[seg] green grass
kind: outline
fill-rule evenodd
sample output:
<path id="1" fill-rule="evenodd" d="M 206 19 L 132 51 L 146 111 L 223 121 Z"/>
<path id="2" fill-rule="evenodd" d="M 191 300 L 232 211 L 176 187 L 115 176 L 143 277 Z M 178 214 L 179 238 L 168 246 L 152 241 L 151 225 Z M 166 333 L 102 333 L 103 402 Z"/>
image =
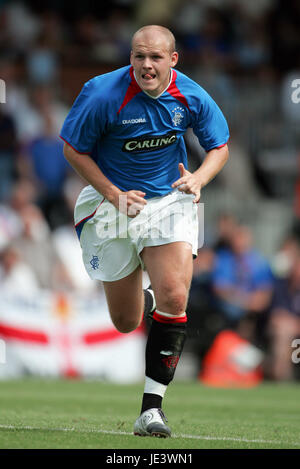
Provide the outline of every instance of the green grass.
<path id="1" fill-rule="evenodd" d="M 173 382 L 167 392 L 164 408 L 173 432 L 173 437 L 169 439 L 146 438 L 136 437 L 131 434 L 133 425 L 139 411 L 143 385 L 116 385 L 100 382 L 25 379 L 13 381 L 0 381 L 0 448 L 80 448 L 111 449 L 187 449 L 220 448 L 300 448 L 299 384 L 264 384 L 251 390 L 236 390 L 207 388 L 196 382 Z"/>

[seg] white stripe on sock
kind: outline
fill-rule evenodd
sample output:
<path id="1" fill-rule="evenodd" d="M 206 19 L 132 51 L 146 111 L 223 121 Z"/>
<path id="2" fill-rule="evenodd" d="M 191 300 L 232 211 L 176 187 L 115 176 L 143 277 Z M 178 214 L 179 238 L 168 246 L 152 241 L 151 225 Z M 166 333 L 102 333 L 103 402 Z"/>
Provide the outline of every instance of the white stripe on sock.
<path id="1" fill-rule="evenodd" d="M 179 315 L 175 315 L 168 313 L 162 312 L 156 309 L 156 313 L 164 317 L 172 318 L 174 317 L 181 318 L 179 317 L 184 317 L 186 316 L 186 312 L 183 312 L 183 313 Z"/>
<path id="2" fill-rule="evenodd" d="M 145 382 L 144 393 L 146 393 L 155 394 L 161 396 L 163 399 L 166 389 L 167 389 L 167 385 L 164 385 L 155 381 L 152 379 L 146 376 L 145 378 Z"/>

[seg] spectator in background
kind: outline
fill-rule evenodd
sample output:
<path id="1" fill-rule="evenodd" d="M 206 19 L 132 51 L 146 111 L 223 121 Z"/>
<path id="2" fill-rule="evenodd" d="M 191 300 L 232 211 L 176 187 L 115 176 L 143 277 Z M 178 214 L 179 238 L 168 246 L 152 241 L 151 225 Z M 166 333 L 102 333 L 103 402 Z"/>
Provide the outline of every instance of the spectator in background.
<path id="1" fill-rule="evenodd" d="M 29 81 L 36 84 L 52 84 L 58 81 L 60 69 L 59 62 L 60 56 L 64 51 L 64 47 L 62 21 L 59 15 L 53 11 L 46 11 L 40 19 L 41 23 L 41 27 L 39 35 L 37 36 L 34 44 L 28 51 L 26 58 L 26 69 Z"/>
<path id="2" fill-rule="evenodd" d="M 52 241 L 56 256 L 60 263 L 60 276 L 64 278 L 63 283 L 66 290 L 75 291 L 89 295 L 100 291 L 101 286 L 91 280 L 82 266 L 82 258 L 81 251 L 74 225 L 73 218 L 73 208 L 78 195 L 84 186 L 82 179 L 75 175 L 68 178 L 65 182 L 63 188 L 63 193 L 66 209 L 65 223 L 54 230 L 52 234 Z"/>
<path id="3" fill-rule="evenodd" d="M 31 268 L 23 260 L 21 254 L 13 245 L 8 245 L 0 254 L 0 289 L 1 293 L 9 293 L 22 296 L 31 295 L 37 293 L 39 289 L 37 278 Z"/>
<path id="4" fill-rule="evenodd" d="M 215 8 L 205 8 L 204 13 L 198 2 L 193 2 L 189 1 L 188 8 L 183 7 L 183 12 L 190 14 L 189 22 L 194 26 L 189 31 L 185 31 L 184 35 L 180 39 L 184 51 L 185 59 L 185 63 L 193 67 L 196 63 L 201 63 L 204 69 L 207 67 L 213 67 L 219 71 L 220 67 L 224 70 L 230 67 L 233 59 L 232 36 L 232 29 L 227 17 L 221 9 Z M 194 9 L 195 15 L 192 20 L 191 13 Z M 177 25 L 182 28 L 181 20 Z M 200 17 L 200 21 L 196 21 L 196 16 Z"/>
<path id="5" fill-rule="evenodd" d="M 50 235 L 51 235 L 49 227 L 42 212 L 35 202 L 37 194 L 36 188 L 32 182 L 25 179 L 20 179 L 14 186 L 10 202 L 10 207 L 19 218 L 22 224 L 22 229 L 14 238 L 13 242 L 16 249 L 22 253 L 22 259 L 34 274 L 39 288 L 49 288 L 54 286 L 53 278 L 54 274 L 55 255 Z"/>
<path id="6" fill-rule="evenodd" d="M 300 245 L 299 241 L 294 233 L 286 235 L 278 250 L 273 257 L 271 264 L 272 271 L 275 278 L 287 278 L 290 272 L 295 259 L 299 255 L 300 251 Z"/>
<path id="7" fill-rule="evenodd" d="M 32 123 L 36 133 L 34 138 L 26 145 L 20 165 L 24 173 L 35 180 L 39 188 L 39 203 L 47 220 L 50 225 L 51 229 L 61 224 L 64 218 L 63 207 L 64 209 L 63 190 L 63 184 L 68 172 L 69 166 L 63 156 L 63 145 L 58 137 L 57 126 L 64 112 L 56 113 L 52 93 L 50 88 L 46 86 L 40 86 L 35 89 L 33 95 L 38 121 Z"/>
<path id="8" fill-rule="evenodd" d="M 34 278 L 38 288 L 68 291 L 74 291 L 78 287 L 72 282 L 66 266 L 57 251 L 56 240 L 54 236 L 51 232 L 48 224 L 41 210 L 36 204 L 37 188 L 32 182 L 26 179 L 21 179 L 15 183 L 9 205 L 4 205 L 0 206 L 0 250 L 5 253 L 11 244 L 13 244 L 13 251 L 16 252 L 13 256 L 9 250 L 8 260 L 13 259 L 13 265 L 17 267 L 16 274 L 14 268 L 11 275 L 9 270 L 9 275 L 4 277 L 20 280 L 19 272 L 31 272 Z M 20 255 L 18 253 L 22 253 L 22 259 L 21 268 L 19 268 Z M 21 289 L 19 294 L 23 294 L 23 289 Z M 13 282 L 9 279 L 9 286 Z M 74 227 L 73 229 L 73 235 L 75 239 Z M 74 265 L 73 259 L 71 259 L 72 265 Z M 64 244 L 66 250 L 69 248 Z M 72 257 L 75 252 L 71 252 Z M 80 250 L 77 242 L 77 248 Z"/>
<path id="9" fill-rule="evenodd" d="M 212 277 L 216 260 L 216 252 L 227 250 L 231 252 L 231 241 L 232 235 L 237 226 L 237 222 L 234 216 L 229 213 L 222 213 L 217 220 L 217 232 L 207 245 L 198 250 L 198 255 L 193 264 L 193 274 L 190 291 L 188 307 L 189 321 L 189 336 L 196 339 L 196 353 L 201 356 L 205 353 L 216 334 L 227 326 L 227 320 L 216 307 L 212 285 Z"/>
<path id="10" fill-rule="evenodd" d="M 170 26 L 174 17 L 174 13 L 177 13 L 177 9 L 176 7 L 182 3 L 180 0 L 144 0 L 141 2 L 136 2 L 135 10 L 135 22 L 137 25 L 150 24 L 163 24 L 167 26 Z"/>
<path id="11" fill-rule="evenodd" d="M 0 251 L 6 247 L 10 242 L 21 234 L 23 230 L 23 223 L 19 215 L 15 211 L 14 209 L 7 204 L 1 203 L 0 206 Z"/>
<path id="12" fill-rule="evenodd" d="M 98 20 L 91 14 L 86 14 L 79 17 L 73 26 L 73 39 L 72 43 L 69 48 L 67 60 L 73 59 L 79 62 L 85 64 L 91 63 L 95 57 L 94 57 L 96 45 L 102 42 L 105 38 L 105 33 L 102 29 Z"/>
<path id="13" fill-rule="evenodd" d="M 15 166 L 17 145 L 16 142 L 16 133 L 15 124 L 13 119 L 10 115 L 3 113 L 3 103 L 0 108 L 0 200 L 5 200 L 9 199 L 10 194 L 15 174 Z"/>
<path id="14" fill-rule="evenodd" d="M 112 9 L 112 11 L 105 20 L 104 19 L 99 27 L 98 25 L 98 31 L 101 31 L 101 36 L 98 41 L 94 42 L 93 53 L 93 59 L 99 63 L 103 62 L 109 64 L 113 64 L 117 63 L 126 65 L 126 58 L 130 50 L 131 37 L 133 33 L 133 29 L 132 19 L 128 12 L 123 9 Z"/>
<path id="15" fill-rule="evenodd" d="M 210 346 L 216 334 L 224 328 L 225 321 L 218 312 L 213 303 L 212 280 L 212 273 L 215 260 L 215 253 L 210 247 L 203 247 L 198 250 L 198 255 L 193 264 L 193 275 L 191 284 L 187 309 L 187 313 L 189 318 L 188 327 L 188 336 L 192 345 L 193 350 L 197 357 L 201 360 Z"/>
<path id="16" fill-rule="evenodd" d="M 41 136 L 46 135 L 50 132 L 52 136 L 57 136 L 67 113 L 67 110 L 63 103 L 55 96 L 55 92 L 53 87 L 47 84 L 34 85 L 29 92 L 29 98 L 22 106 L 19 111 L 15 110 L 17 121 L 19 139 L 22 145 L 27 145 L 35 139 Z M 50 125 L 52 129 L 48 129 Z"/>
<path id="17" fill-rule="evenodd" d="M 223 249 L 217 252 L 212 277 L 213 290 L 216 298 L 217 306 L 232 327 L 236 329 L 244 338 L 251 341 L 255 341 L 255 329 L 258 316 L 264 312 L 270 303 L 273 281 L 271 270 L 268 263 L 260 253 L 252 247 L 252 232 L 245 226 L 238 226 L 232 234 L 231 243 L 231 249 Z"/>
<path id="18" fill-rule="evenodd" d="M 224 197 L 230 198 L 234 201 L 237 201 L 245 207 L 245 210 L 250 209 L 256 204 L 259 198 L 259 191 L 255 179 L 253 165 L 250 159 L 249 150 L 246 148 L 245 141 L 238 132 L 236 125 L 231 125 L 231 138 L 230 145 L 232 156 L 228 168 L 226 168 L 219 181 L 222 186 L 224 193 Z M 240 130 L 242 124 L 239 124 Z"/>
<path id="19" fill-rule="evenodd" d="M 231 240 L 234 233 L 238 226 L 237 221 L 233 215 L 229 213 L 222 213 L 219 217 L 217 221 L 217 236 L 213 248 L 215 252 L 219 251 L 223 249 L 231 250 Z"/>
<path id="20" fill-rule="evenodd" d="M 187 0 L 184 2 L 181 1 L 177 2 L 177 8 L 175 8 L 175 14 L 172 19 L 174 24 L 174 28 L 177 32 L 178 37 L 181 38 L 190 35 L 196 35 L 200 28 L 202 28 L 205 22 L 206 18 L 206 9 L 202 2 L 198 2 L 197 0 Z"/>
<path id="21" fill-rule="evenodd" d="M 41 35 L 36 43 L 34 48 L 31 50 L 26 62 L 28 77 L 31 82 L 41 84 L 54 82 L 57 78 L 58 70 L 58 61 L 57 52 L 50 47 L 46 37 L 43 35 Z"/>
<path id="22" fill-rule="evenodd" d="M 9 115 L 13 120 L 15 127 L 17 145 L 20 143 L 20 138 L 22 135 L 22 119 L 28 117 L 26 112 L 28 109 L 28 100 L 27 91 L 24 84 L 25 82 L 22 72 L 22 68 L 20 65 L 14 52 L 9 53 L 7 49 L 5 56 L 4 54 L 0 59 L 0 77 L 5 83 L 5 91 L 6 99 L 5 105 L 1 104 L 1 108 L 4 107 L 3 111 Z"/>
<path id="23" fill-rule="evenodd" d="M 0 2 L 2 3 L 6 3 L 4 13 L 4 24 L 6 32 L 6 42 L 5 46 L 6 50 L 9 47 L 19 53 L 27 51 L 34 43 L 42 27 L 40 18 L 29 9 L 25 2 L 14 2 Z"/>
<path id="24" fill-rule="evenodd" d="M 269 365 L 270 377 L 276 380 L 289 380 L 293 378 L 293 364 L 291 358 L 292 350 L 293 352 L 292 343 L 293 339 L 300 338 L 300 251 L 298 248 L 298 254 L 294 256 L 290 271 L 287 277 L 277 278 L 275 282 L 268 328 L 270 340 L 270 360 Z"/>

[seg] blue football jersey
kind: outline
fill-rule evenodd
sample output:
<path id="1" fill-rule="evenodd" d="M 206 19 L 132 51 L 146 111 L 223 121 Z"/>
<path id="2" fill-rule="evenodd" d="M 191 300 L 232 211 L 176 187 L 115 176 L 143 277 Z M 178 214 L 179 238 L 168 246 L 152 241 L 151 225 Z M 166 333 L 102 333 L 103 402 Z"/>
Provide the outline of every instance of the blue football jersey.
<path id="1" fill-rule="evenodd" d="M 146 193 L 146 198 L 164 195 L 172 190 L 171 184 L 180 177 L 178 165 L 181 161 L 187 168 L 187 155 L 183 135 L 190 126 L 198 138 L 201 145 L 206 151 L 225 145 L 229 137 L 228 127 L 222 112 L 214 101 L 202 87 L 182 73 L 172 68 L 168 88 L 158 97 L 152 97 L 141 89 L 136 81 L 132 66 L 127 66 L 109 73 L 98 76 L 88 81 L 75 101 L 64 123 L 61 133 L 61 138 L 79 153 L 90 154 L 106 177 L 119 188 L 124 191 L 135 189 Z"/>

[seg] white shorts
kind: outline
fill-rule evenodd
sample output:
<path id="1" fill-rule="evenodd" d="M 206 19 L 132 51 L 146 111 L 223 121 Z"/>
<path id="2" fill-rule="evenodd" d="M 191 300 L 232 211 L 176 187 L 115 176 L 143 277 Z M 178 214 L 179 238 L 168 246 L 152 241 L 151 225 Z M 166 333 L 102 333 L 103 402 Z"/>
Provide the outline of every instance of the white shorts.
<path id="1" fill-rule="evenodd" d="M 197 204 L 193 203 L 194 196 L 175 190 L 164 196 L 148 199 L 144 209 L 134 218 L 130 218 L 118 210 L 91 186 L 87 186 L 81 192 L 75 205 L 75 225 L 82 250 L 83 261 L 90 278 L 105 281 L 115 281 L 130 275 L 140 264 L 144 270 L 144 266 L 140 254 L 144 247 L 157 246 L 180 241 L 184 241 L 190 244 L 192 253 L 197 256 L 198 242 L 198 225 Z"/>

